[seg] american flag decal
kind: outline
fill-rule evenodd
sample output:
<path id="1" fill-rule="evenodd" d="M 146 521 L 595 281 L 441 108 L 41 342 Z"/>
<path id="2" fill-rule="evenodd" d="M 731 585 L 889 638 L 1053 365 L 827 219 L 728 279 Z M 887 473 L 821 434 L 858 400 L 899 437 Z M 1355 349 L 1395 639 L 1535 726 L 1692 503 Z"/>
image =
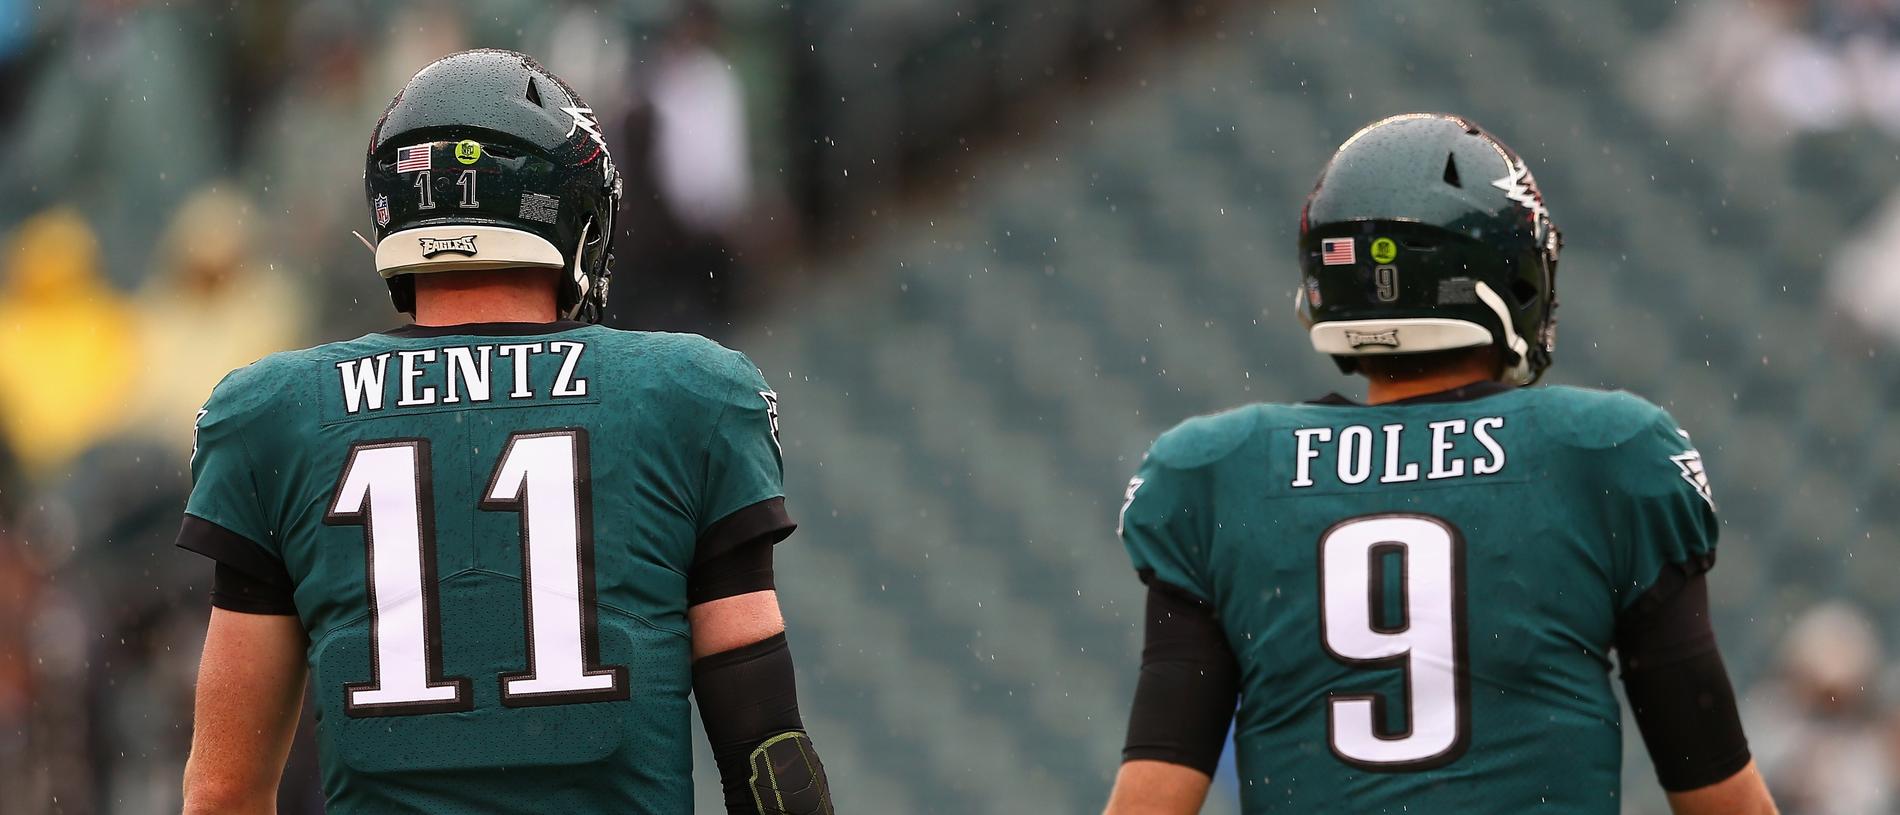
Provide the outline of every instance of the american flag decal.
<path id="1" fill-rule="evenodd" d="M 395 172 L 400 173 L 419 171 L 427 171 L 431 169 L 432 151 L 432 144 L 425 143 L 397 149 Z"/>
<path id="2" fill-rule="evenodd" d="M 1353 238 L 1332 238 L 1321 240 L 1321 246 L 1322 264 L 1327 266 L 1336 265 L 1350 265 L 1356 262 L 1355 244 Z"/>

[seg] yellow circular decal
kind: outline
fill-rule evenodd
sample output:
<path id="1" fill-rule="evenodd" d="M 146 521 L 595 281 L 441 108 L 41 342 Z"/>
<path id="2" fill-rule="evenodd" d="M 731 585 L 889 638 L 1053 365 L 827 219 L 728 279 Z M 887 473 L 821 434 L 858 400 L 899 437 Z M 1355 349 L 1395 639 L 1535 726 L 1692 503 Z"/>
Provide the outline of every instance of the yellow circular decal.
<path id="1" fill-rule="evenodd" d="M 1381 237 L 1376 239 L 1371 243 L 1370 250 L 1371 256 L 1375 262 L 1383 264 L 1391 262 L 1396 257 L 1397 249 L 1395 241 L 1391 238 Z"/>
<path id="2" fill-rule="evenodd" d="M 482 151 L 481 145 L 477 142 L 472 140 L 462 140 L 455 145 L 454 154 L 456 159 L 462 164 L 467 165 L 475 163 L 481 157 Z"/>

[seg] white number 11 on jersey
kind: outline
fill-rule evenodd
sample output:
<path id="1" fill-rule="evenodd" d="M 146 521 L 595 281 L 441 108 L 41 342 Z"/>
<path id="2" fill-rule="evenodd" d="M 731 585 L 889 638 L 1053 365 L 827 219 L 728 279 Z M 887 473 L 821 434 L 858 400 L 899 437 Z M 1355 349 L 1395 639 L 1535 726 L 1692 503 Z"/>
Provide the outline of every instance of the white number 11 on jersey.
<path id="1" fill-rule="evenodd" d="M 480 502 L 480 509 L 520 513 L 525 610 L 529 649 L 527 670 L 500 676 L 502 703 L 508 707 L 627 699 L 626 667 L 598 665 L 597 615 L 594 605 L 591 481 L 587 465 L 586 431 L 574 428 L 511 435 Z M 424 438 L 364 442 L 351 447 L 326 523 L 364 526 L 374 675 L 368 682 L 346 685 L 346 712 L 352 716 L 402 715 L 467 710 L 473 705 L 468 678 L 443 677 L 429 443 Z"/>

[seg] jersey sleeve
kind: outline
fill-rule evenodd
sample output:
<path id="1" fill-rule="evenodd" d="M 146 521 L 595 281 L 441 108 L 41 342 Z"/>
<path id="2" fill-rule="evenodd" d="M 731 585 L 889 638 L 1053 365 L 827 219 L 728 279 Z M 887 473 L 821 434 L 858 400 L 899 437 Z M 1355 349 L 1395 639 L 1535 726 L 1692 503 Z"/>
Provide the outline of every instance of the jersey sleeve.
<path id="1" fill-rule="evenodd" d="M 1616 479 L 1622 483 L 1619 534 L 1623 541 L 1622 610 L 1629 610 L 1658 586 L 1681 582 L 1662 580 L 1666 568 L 1690 578 L 1713 567 L 1719 528 L 1710 481 L 1700 454 L 1687 434 L 1660 408 L 1647 426 L 1617 448 L 1612 458 Z"/>
<path id="2" fill-rule="evenodd" d="M 695 558 L 699 562 L 728 552 L 744 544 L 762 539 L 775 543 L 790 535 L 795 528 L 784 503 L 782 455 L 778 433 L 778 395 L 769 387 L 760 371 L 741 354 L 731 353 L 724 366 L 729 386 L 714 423 L 706 450 L 705 482 Z"/>
<path id="3" fill-rule="evenodd" d="M 1207 570 L 1208 554 L 1212 536 L 1211 503 L 1207 500 L 1204 469 L 1173 466 L 1165 449 L 1170 441 L 1165 435 L 1150 451 L 1125 491 L 1118 531 L 1137 573 L 1150 585 L 1159 582 L 1208 604 L 1213 601 Z"/>
<path id="4" fill-rule="evenodd" d="M 275 548 L 275 526 L 260 495 L 255 465 L 243 430 L 255 411 L 256 388 L 248 387 L 236 373 L 222 381 L 196 418 L 191 468 L 193 482 L 176 545 L 211 558 L 262 580 L 277 580 L 285 571 Z"/>

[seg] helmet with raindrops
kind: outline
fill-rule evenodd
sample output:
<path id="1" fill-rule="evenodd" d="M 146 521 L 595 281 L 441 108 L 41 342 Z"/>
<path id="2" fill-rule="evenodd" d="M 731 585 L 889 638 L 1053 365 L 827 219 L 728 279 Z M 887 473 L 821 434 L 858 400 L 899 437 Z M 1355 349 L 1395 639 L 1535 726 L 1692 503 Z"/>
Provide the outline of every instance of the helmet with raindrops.
<path id="1" fill-rule="evenodd" d="M 1562 240 L 1526 161 L 1485 130 L 1460 116 L 1421 113 L 1389 117 L 1366 126 L 1344 142 L 1322 172 L 1302 211 L 1299 240 L 1301 285 L 1296 295 L 1297 311 L 1316 350 L 1333 356 L 1343 371 L 1352 372 L 1361 356 L 1419 353 L 1495 345 L 1503 354 L 1505 380 L 1519 385 L 1534 383 L 1551 363 L 1555 336 L 1555 274 Z"/>
<path id="2" fill-rule="evenodd" d="M 562 318 L 597 322 L 605 301 L 612 268 L 611 238 L 622 185 L 593 111 L 571 87 L 526 55 L 506 50 L 482 49 L 450 54 L 421 69 L 398 93 L 376 125 L 369 143 L 364 178 L 375 235 L 375 259 L 398 311 L 414 312 L 413 275 L 447 271 L 531 268 L 563 269 L 557 305 Z"/>

